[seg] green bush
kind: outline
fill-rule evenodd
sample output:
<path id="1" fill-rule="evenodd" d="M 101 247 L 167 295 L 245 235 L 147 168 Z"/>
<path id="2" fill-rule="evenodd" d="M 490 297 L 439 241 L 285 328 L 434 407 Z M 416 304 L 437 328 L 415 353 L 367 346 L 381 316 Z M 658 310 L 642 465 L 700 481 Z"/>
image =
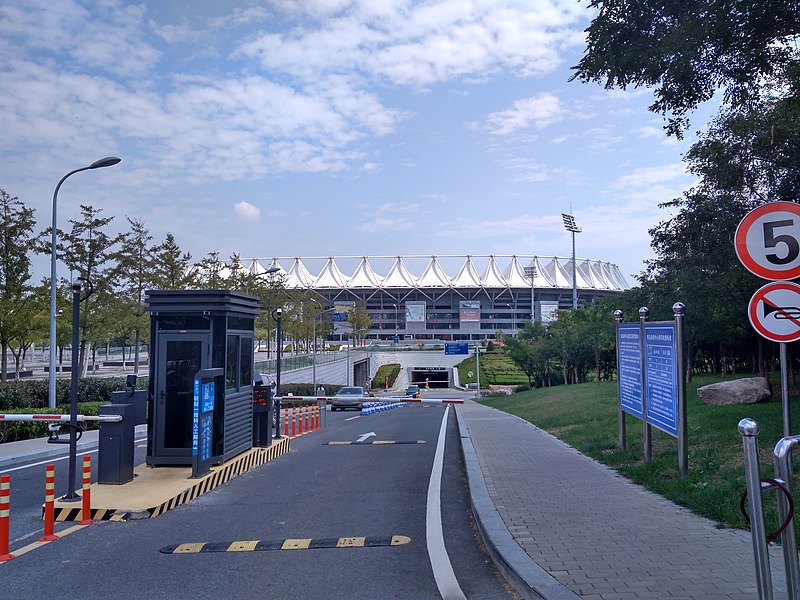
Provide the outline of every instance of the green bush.
<path id="1" fill-rule="evenodd" d="M 0 383 L 0 411 L 10 411 L 18 409 L 48 408 L 48 380 L 28 380 L 26 381 L 8 381 Z M 78 379 L 78 403 L 93 402 L 101 404 L 110 402 L 112 392 L 126 390 L 126 377 L 99 378 L 93 377 Z M 69 404 L 71 383 L 69 379 L 57 379 L 56 384 L 56 404 Z M 148 377 L 138 377 L 136 389 L 146 389 L 148 384 Z M 17 412 L 26 412 L 19 409 Z"/>
<path id="2" fill-rule="evenodd" d="M 39 438 L 48 436 L 48 424 L 52 422 L 38 421 L 10 421 L 0 424 L 0 443 Z M 9 410 L 8 414 L 49 414 L 70 415 L 70 404 L 59 404 L 55 409 L 43 408 L 28 408 Z M 85 402 L 78 404 L 77 414 L 95 416 L 99 414 L 100 402 Z M 85 430 L 96 429 L 100 426 L 95 420 L 88 422 L 80 422 L 78 426 Z M 63 439 L 68 439 L 68 430 L 66 422 L 62 428 Z"/>
<path id="3" fill-rule="evenodd" d="M 386 363 L 379 367 L 373 379 L 372 388 L 383 388 L 387 377 L 388 377 L 390 387 L 393 387 L 400 372 L 401 366 L 399 363 Z"/>

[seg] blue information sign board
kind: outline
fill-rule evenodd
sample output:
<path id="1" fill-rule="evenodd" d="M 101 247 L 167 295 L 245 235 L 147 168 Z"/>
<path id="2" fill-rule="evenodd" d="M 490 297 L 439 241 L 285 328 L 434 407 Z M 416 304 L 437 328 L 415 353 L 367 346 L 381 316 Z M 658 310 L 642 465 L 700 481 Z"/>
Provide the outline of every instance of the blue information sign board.
<path id="1" fill-rule="evenodd" d="M 468 343 L 445 343 L 445 355 L 464 355 L 469 354 L 469 350 Z"/>
<path id="2" fill-rule="evenodd" d="M 211 382 L 202 384 L 201 388 L 202 390 L 202 403 L 201 412 L 205 414 L 214 410 L 215 390 L 215 384 L 212 380 Z"/>
<path id="3" fill-rule="evenodd" d="M 646 422 L 674 436 L 678 437 L 678 398 L 676 328 L 675 323 L 645 323 L 645 362 Z"/>
<path id="4" fill-rule="evenodd" d="M 619 324 L 618 331 L 619 364 L 618 366 L 619 376 L 620 406 L 622 410 L 639 418 L 644 418 L 643 411 L 641 337 L 641 329 L 638 323 Z"/>
<path id="5" fill-rule="evenodd" d="M 198 456 L 199 431 L 200 407 L 200 389 L 201 385 L 199 379 L 194 379 L 193 404 L 192 440 L 192 456 Z"/>

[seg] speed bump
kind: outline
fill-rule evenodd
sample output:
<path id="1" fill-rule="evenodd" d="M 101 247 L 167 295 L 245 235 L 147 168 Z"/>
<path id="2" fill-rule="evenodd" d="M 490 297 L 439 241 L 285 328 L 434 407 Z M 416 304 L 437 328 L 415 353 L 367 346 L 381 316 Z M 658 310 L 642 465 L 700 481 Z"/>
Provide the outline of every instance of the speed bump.
<path id="1" fill-rule="evenodd" d="M 308 538 L 295 539 L 291 538 L 277 541 L 257 541 L 205 542 L 185 543 L 167 546 L 160 549 L 160 553 L 169 554 L 191 554 L 217 552 L 242 552 L 284 550 L 295 550 L 337 548 L 356 548 L 406 545 L 411 542 L 411 537 L 400 535 L 372 537 Z"/>

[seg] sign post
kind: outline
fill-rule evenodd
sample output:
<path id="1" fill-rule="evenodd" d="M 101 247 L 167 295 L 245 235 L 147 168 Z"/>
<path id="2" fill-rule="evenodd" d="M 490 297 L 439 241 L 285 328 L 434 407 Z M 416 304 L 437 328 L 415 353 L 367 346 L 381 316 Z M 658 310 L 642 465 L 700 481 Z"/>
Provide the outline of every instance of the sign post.
<path id="1" fill-rule="evenodd" d="M 781 387 L 784 437 L 791 435 L 788 383 L 788 342 L 800 339 L 800 287 L 787 281 L 800 277 L 800 204 L 780 201 L 762 205 L 749 212 L 738 225 L 735 236 L 735 250 L 740 261 L 746 269 L 758 276 L 777 283 L 768 284 L 757 290 L 751 299 L 748 308 L 748 316 L 753 327 L 763 338 L 780 343 Z"/>
<path id="2" fill-rule="evenodd" d="M 223 376 L 223 369 L 218 368 L 214 369 L 202 369 L 195 374 L 194 381 L 192 439 L 192 478 L 202 477 L 210 471 L 213 439 L 213 424 L 216 389 L 214 378 Z"/>

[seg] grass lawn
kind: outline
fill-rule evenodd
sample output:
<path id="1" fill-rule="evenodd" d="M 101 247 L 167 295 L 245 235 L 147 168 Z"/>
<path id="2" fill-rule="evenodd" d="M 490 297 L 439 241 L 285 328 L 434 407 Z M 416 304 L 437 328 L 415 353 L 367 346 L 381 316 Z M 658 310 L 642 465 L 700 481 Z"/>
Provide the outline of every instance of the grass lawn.
<path id="1" fill-rule="evenodd" d="M 741 496 L 745 489 L 742 440 L 738 430 L 738 421 L 747 417 L 755 419 L 760 425 L 759 446 L 762 477 L 773 477 L 772 450 L 783 434 L 779 374 L 771 378 L 773 395 L 769 402 L 755 405 L 709 406 L 700 401 L 696 392 L 698 387 L 719 381 L 721 377 L 701 376 L 687 384 L 687 397 L 689 474 L 682 480 L 678 474 L 677 440 L 654 427 L 652 436 L 653 460 L 646 464 L 643 459 L 642 421 L 626 415 L 627 451 L 620 451 L 617 442 L 617 382 L 591 383 L 538 389 L 503 397 L 484 398 L 482 403 L 519 416 L 558 437 L 583 453 L 611 467 L 635 482 L 725 526 L 747 528 L 739 507 Z M 768 533 L 778 527 L 775 492 L 764 492 L 764 502 Z M 800 422 L 800 389 L 791 389 L 792 424 Z"/>

